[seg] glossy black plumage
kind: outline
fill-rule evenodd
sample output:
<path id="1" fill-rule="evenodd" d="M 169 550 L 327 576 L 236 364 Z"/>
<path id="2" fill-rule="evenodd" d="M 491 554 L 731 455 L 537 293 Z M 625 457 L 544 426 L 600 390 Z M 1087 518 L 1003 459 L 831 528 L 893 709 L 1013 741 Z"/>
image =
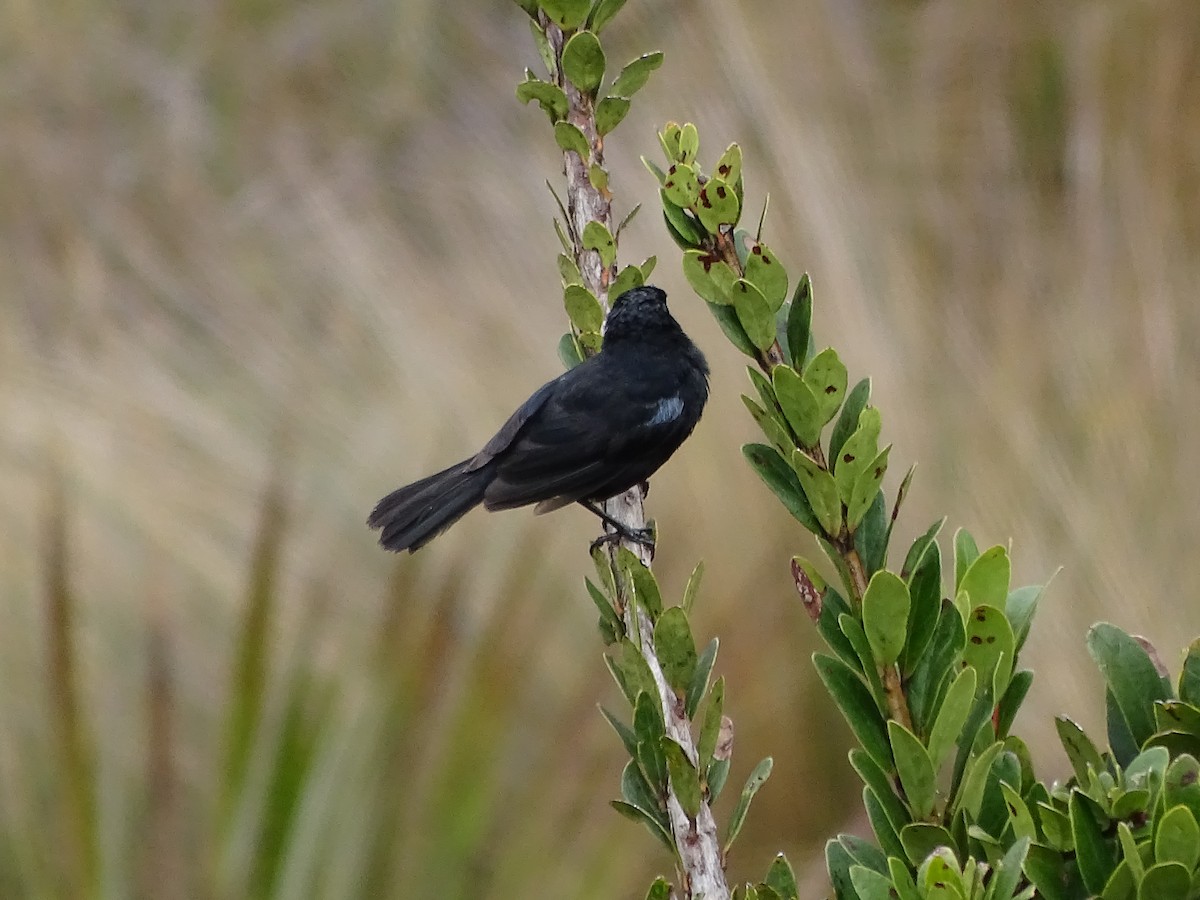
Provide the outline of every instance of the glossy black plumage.
<path id="1" fill-rule="evenodd" d="M 541 387 L 517 410 L 477 455 L 400 489 L 381 499 L 367 520 L 370 527 L 381 530 L 380 543 L 390 551 L 417 550 L 481 502 L 490 511 L 537 504 L 539 513 L 579 501 L 599 503 L 649 478 L 689 436 L 700 418 L 708 393 L 706 360 L 667 310 L 665 292 L 649 285 L 631 290 L 617 298 L 606 321 L 603 347 L 599 353 Z"/>

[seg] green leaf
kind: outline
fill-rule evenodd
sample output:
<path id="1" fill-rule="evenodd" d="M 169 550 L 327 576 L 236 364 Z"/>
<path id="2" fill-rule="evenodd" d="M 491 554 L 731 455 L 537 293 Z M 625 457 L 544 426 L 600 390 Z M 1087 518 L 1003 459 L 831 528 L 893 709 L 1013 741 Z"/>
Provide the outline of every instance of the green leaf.
<path id="1" fill-rule="evenodd" d="M 884 853 L 888 855 L 898 855 L 902 857 L 906 856 L 899 838 L 899 827 L 893 824 L 885 810 L 883 803 L 872 788 L 864 786 L 862 793 L 864 810 L 878 842 Z"/>
<path id="2" fill-rule="evenodd" d="M 661 593 L 653 572 L 646 566 L 627 548 L 622 547 L 617 552 L 617 566 L 631 580 L 637 601 L 647 612 L 652 622 L 657 620 L 663 609 Z"/>
<path id="3" fill-rule="evenodd" d="M 1082 785 L 1090 783 L 1089 769 L 1094 773 L 1099 773 L 1106 768 L 1098 750 L 1080 726 L 1066 716 L 1060 715 L 1055 718 L 1056 730 L 1078 782 Z"/>
<path id="4" fill-rule="evenodd" d="M 787 318 L 787 342 L 793 366 L 802 370 L 806 360 L 811 339 L 811 320 L 813 304 L 811 281 L 808 273 L 803 273 L 794 291 Z"/>
<path id="5" fill-rule="evenodd" d="M 679 697 L 685 697 L 695 674 L 698 657 L 687 616 L 681 606 L 667 608 L 659 617 L 654 629 L 654 646 L 667 682 Z"/>
<path id="6" fill-rule="evenodd" d="M 727 757 L 719 759 L 714 759 L 709 766 L 706 775 L 706 781 L 708 788 L 710 802 L 715 802 L 721 793 L 727 779 L 730 766 L 730 759 Z"/>
<path id="7" fill-rule="evenodd" d="M 774 367 L 772 374 L 772 382 L 779 405 L 793 431 L 805 447 L 815 447 L 819 442 L 821 430 L 824 423 L 820 416 L 820 408 L 817 400 L 811 389 L 791 367 L 784 365 Z"/>
<path id="8" fill-rule="evenodd" d="M 669 161 L 678 161 L 680 157 L 680 143 L 682 135 L 682 127 L 674 122 L 668 122 L 658 134 L 659 140 L 665 155 Z"/>
<path id="9" fill-rule="evenodd" d="M 731 143 L 717 161 L 713 169 L 714 174 L 728 184 L 737 185 L 741 179 L 742 175 L 743 158 L 740 146 L 736 143 Z M 764 294 L 768 293 L 764 288 Z"/>
<path id="10" fill-rule="evenodd" d="M 842 660 L 818 653 L 813 656 L 814 664 L 823 683 L 842 713 L 861 746 L 884 771 L 894 771 L 894 765 L 884 720 L 870 692 L 859 676 Z"/>
<path id="11" fill-rule="evenodd" d="M 977 606 L 972 610 L 965 623 L 967 640 L 963 653 L 964 662 L 978 670 L 981 687 L 992 683 L 993 679 L 1002 686 L 1006 688 L 1014 654 L 1014 640 L 1010 626 L 1002 611 L 992 606 Z"/>
<path id="12" fill-rule="evenodd" d="M 582 352 L 573 334 L 567 332 L 560 338 L 557 349 L 560 360 L 566 369 L 571 369 L 580 364 L 583 359 Z"/>
<path id="13" fill-rule="evenodd" d="M 592 331 L 584 331 L 577 334 L 576 338 L 585 356 L 592 356 L 599 352 L 602 345 L 603 338 L 601 333 Z"/>
<path id="14" fill-rule="evenodd" d="M 794 444 L 789 429 L 780 422 L 781 414 L 777 415 L 773 412 L 769 412 L 748 396 L 741 394 L 741 399 L 759 427 L 777 450 L 789 452 Z"/>
<path id="15" fill-rule="evenodd" d="M 1173 760 L 1168 768 L 1164 781 L 1164 794 L 1167 807 L 1183 806 L 1189 809 L 1195 818 L 1200 822 L 1200 764 L 1194 756 L 1186 755 Z"/>
<path id="16" fill-rule="evenodd" d="M 530 13 L 531 18 L 529 24 L 531 34 L 547 73 L 553 75 L 556 71 L 557 63 L 554 50 L 551 48 L 546 34 L 537 18 L 538 14 L 534 0 L 517 0 L 528 9 L 528 5 L 535 7 Z"/>
<path id="17" fill-rule="evenodd" d="M 1038 838 L 1037 828 L 1028 807 L 1016 789 L 1005 782 L 1000 782 L 999 787 L 1004 799 L 1008 814 L 1008 823 L 1016 837 L 1032 841 Z"/>
<path id="18" fill-rule="evenodd" d="M 680 248 L 684 250 L 694 249 L 700 246 L 705 239 L 705 234 L 695 218 L 678 205 L 671 202 L 664 192 L 660 190 L 660 199 L 663 205 L 664 221 L 670 235 Z"/>
<path id="19" fill-rule="evenodd" d="M 611 800 L 610 804 L 616 811 L 629 820 L 643 824 L 662 843 L 669 853 L 675 854 L 675 847 L 667 825 L 661 823 L 651 814 L 626 801 L 618 800 Z"/>
<path id="20" fill-rule="evenodd" d="M 896 794 L 889 777 L 874 759 L 861 748 L 855 747 L 850 750 L 849 757 L 851 765 L 879 803 L 892 826 L 897 832 L 911 822 L 911 816 Z"/>
<path id="21" fill-rule="evenodd" d="M 886 696 L 878 668 L 874 660 L 872 649 L 862 626 L 857 618 L 849 614 L 841 614 L 838 620 L 839 627 L 854 649 L 858 661 L 854 667 L 863 674 L 868 685 L 872 692 L 881 713 L 886 715 L 887 709 Z"/>
<path id="22" fill-rule="evenodd" d="M 590 96 L 594 96 L 604 76 L 606 61 L 599 40 L 594 33 L 585 30 L 577 32 L 567 40 L 562 52 L 562 61 L 563 73 L 580 91 Z"/>
<path id="23" fill-rule="evenodd" d="M 889 445 L 870 461 L 856 479 L 847 504 L 846 520 L 848 529 L 855 530 L 879 494 L 881 485 L 887 470 L 888 457 L 891 449 Z"/>
<path id="24" fill-rule="evenodd" d="M 598 33 L 612 21 L 625 4 L 626 0 L 596 0 L 587 19 L 587 27 L 594 32 Z M 659 55 L 661 60 L 661 52 Z"/>
<path id="25" fill-rule="evenodd" d="M 1180 677 L 1178 691 L 1180 699 L 1195 706 L 1200 707 L 1200 638 L 1190 644 L 1183 665 Z"/>
<path id="26" fill-rule="evenodd" d="M 837 413 L 843 402 L 847 385 L 847 371 L 837 354 L 832 348 L 826 348 L 814 357 L 804 369 L 803 380 L 808 385 L 816 399 L 822 426 L 828 423 Z"/>
<path id="27" fill-rule="evenodd" d="M 702 583 L 705 567 L 703 560 L 699 560 L 690 575 L 684 591 L 681 604 L 685 610 L 690 614 Z"/>
<path id="28" fill-rule="evenodd" d="M 844 444 L 836 457 L 831 459 L 840 497 L 844 503 L 849 503 L 853 496 L 855 485 L 859 476 L 879 454 L 878 439 L 881 431 L 882 421 L 878 410 L 873 407 L 866 407 L 860 414 L 857 428 Z"/>
<path id="29" fill-rule="evenodd" d="M 896 900 L 920 900 L 920 896 L 908 866 L 903 857 L 889 856 L 888 861 L 889 874 L 896 892 Z"/>
<path id="30" fill-rule="evenodd" d="M 767 486 L 772 490 L 788 512 L 810 532 L 819 532 L 820 526 L 809 503 L 797 474 L 774 447 L 754 443 L 743 445 L 742 452 L 747 461 Z"/>
<path id="31" fill-rule="evenodd" d="M 988 897 L 998 900 L 1010 900 L 1016 892 L 1021 880 L 1023 866 L 1031 845 L 1031 838 L 1021 837 L 1009 848 L 1002 859 L 994 868 L 988 888 Z"/>
<path id="32" fill-rule="evenodd" d="M 655 51 L 641 56 L 627 64 L 614 81 L 610 88 L 610 93 L 619 97 L 630 98 L 647 83 L 650 74 L 661 66 L 664 57 L 662 51 Z"/>
<path id="33" fill-rule="evenodd" d="M 710 692 L 697 745 L 697 754 L 701 768 L 706 771 L 712 759 L 718 741 L 723 713 L 723 705 L 725 684 L 723 676 L 714 683 Z"/>
<path id="34" fill-rule="evenodd" d="M 626 265 L 613 280 L 609 287 L 608 295 L 612 298 L 618 298 L 629 290 L 644 284 L 644 276 L 640 269 L 633 265 Z"/>
<path id="35" fill-rule="evenodd" d="M 1002 743 L 995 742 L 969 761 L 955 803 L 956 809 L 963 810 L 973 819 L 978 819 L 992 767 L 1004 748 Z"/>
<path id="36" fill-rule="evenodd" d="M 634 711 L 634 731 L 637 737 L 636 751 L 634 755 L 648 784 L 657 798 L 665 794 L 667 782 L 667 773 L 666 762 L 661 745 L 661 739 L 665 730 L 657 696 L 641 691 L 638 696 Z"/>
<path id="37" fill-rule="evenodd" d="M 1128 880 L 1126 895 L 1132 896 L 1137 883 L 1144 877 L 1145 869 L 1143 857 L 1143 847 L 1148 851 L 1147 856 L 1152 856 L 1152 851 L 1147 840 L 1140 848 L 1134 837 L 1128 822 L 1120 821 L 1117 824 L 1117 834 L 1123 857 L 1106 888 L 1106 896 L 1123 864 L 1127 869 L 1127 875 L 1133 875 Z"/>
<path id="38" fill-rule="evenodd" d="M 997 736 L 1002 738 L 1008 735 L 1018 711 L 1033 683 L 1034 673 L 1030 670 L 1019 670 L 1011 676 L 1008 686 L 997 706 L 996 713 L 996 724 Z"/>
<path id="39" fill-rule="evenodd" d="M 905 677 L 911 674 L 916 662 L 921 658 L 933 637 L 941 608 L 941 558 L 940 549 L 931 535 L 932 529 L 924 536 L 930 538 L 923 553 L 919 554 L 919 562 L 913 570 L 907 561 L 901 573 L 910 572 L 908 579 L 911 604 L 907 632 L 908 636 L 901 667 Z M 923 540 L 923 536 L 914 545 L 914 550 Z M 909 550 L 909 559 L 913 558 L 913 550 Z M 940 521 L 934 528 L 940 528 Z"/>
<path id="40" fill-rule="evenodd" d="M 537 101 L 550 117 L 552 121 L 556 122 L 566 117 L 568 110 L 568 103 L 566 95 L 561 88 L 551 83 L 534 78 L 517 84 L 516 95 L 521 102 L 527 104 L 532 100 Z"/>
<path id="41" fill-rule="evenodd" d="M 608 96 L 599 101 L 596 105 L 594 114 L 597 133 L 602 136 L 609 134 L 621 123 L 629 111 L 631 104 L 627 98 L 614 96 Z"/>
<path id="42" fill-rule="evenodd" d="M 899 722 L 891 720 L 886 724 L 898 774 L 914 818 L 924 820 L 932 814 L 936 798 L 936 774 L 928 753 L 919 739 Z"/>
<path id="43" fill-rule="evenodd" d="M 1084 883 L 1090 893 L 1100 894 L 1117 863 L 1112 850 L 1105 839 L 1102 828 L 1090 803 L 1080 791 L 1075 790 L 1070 794 L 1069 815 L 1076 853 L 1076 860 Z"/>
<path id="44" fill-rule="evenodd" d="M 539 0 L 539 4 L 551 20 L 565 30 L 572 30 L 580 26 L 586 19 L 591 7 L 591 0 Z"/>
<path id="45" fill-rule="evenodd" d="M 882 874 L 888 873 L 887 858 L 877 846 L 867 839 L 853 835 L 843 833 L 838 835 L 838 840 L 848 852 L 854 861 Z"/>
<path id="46" fill-rule="evenodd" d="M 1185 806 L 1177 806 L 1168 810 L 1162 817 L 1158 824 L 1154 839 L 1154 858 L 1160 862 L 1174 861 L 1183 864 L 1190 872 L 1200 861 L 1200 826 L 1191 811 Z"/>
<path id="47" fill-rule="evenodd" d="M 620 642 L 620 653 L 619 658 L 606 655 L 605 659 L 615 680 L 631 705 L 636 703 L 638 693 L 644 691 L 649 694 L 656 695 L 657 689 L 654 679 L 644 659 L 630 640 L 626 638 Z"/>
<path id="48" fill-rule="evenodd" d="M 699 196 L 699 185 L 696 174 L 691 166 L 681 163 L 671 165 L 666 172 L 662 186 L 663 192 L 671 202 L 682 208 L 689 208 L 695 205 Z"/>
<path id="49" fill-rule="evenodd" d="M 1140 745 L 1154 733 L 1153 701 L 1172 699 L 1149 655 L 1138 641 L 1115 626 L 1101 622 L 1088 631 L 1087 642 L 1088 650 L 1100 669 L 1135 742 Z"/>
<path id="50" fill-rule="evenodd" d="M 588 222 L 583 231 L 582 238 L 582 245 L 587 249 L 597 251 L 600 255 L 603 267 L 611 266 L 615 261 L 616 253 L 616 244 L 612 235 L 603 223 L 594 220 Z"/>
<path id="51" fill-rule="evenodd" d="M 708 687 L 710 676 L 715 663 L 719 646 L 719 638 L 713 637 L 698 658 L 691 680 L 688 686 L 685 701 L 685 712 L 689 719 L 693 718 L 699 703 Z"/>
<path id="52" fill-rule="evenodd" d="M 586 288 L 578 284 L 570 284 L 564 291 L 564 304 L 568 317 L 577 330 L 599 332 L 602 326 L 604 315 L 603 310 L 597 298 Z"/>
<path id="53" fill-rule="evenodd" d="M 582 278 L 578 266 L 573 258 L 562 253 L 557 255 L 557 267 L 564 287 L 571 284 L 582 284 Z"/>
<path id="54" fill-rule="evenodd" d="M 613 641 L 606 640 L 606 644 L 616 643 L 624 634 L 624 623 L 618 615 L 607 597 L 593 583 L 590 579 L 585 578 L 586 588 L 600 615 L 601 620 L 605 627 L 602 627 L 603 632 L 614 636 Z"/>
<path id="55" fill-rule="evenodd" d="M 682 266 L 685 277 L 696 294 L 710 303 L 729 305 L 733 302 L 729 292 L 736 278 L 731 267 L 714 255 L 700 250 L 689 250 L 682 255 Z"/>
<path id="56" fill-rule="evenodd" d="M 1191 893 L 1191 874 L 1187 868 L 1176 862 L 1156 863 L 1148 868 L 1138 888 L 1137 900 L 1186 900 L 1195 895 Z"/>
<path id="57" fill-rule="evenodd" d="M 1003 546 L 995 546 L 976 558 L 970 565 L 957 586 L 959 591 L 966 591 L 970 596 L 972 606 L 989 606 L 1001 611 L 1005 611 L 1011 570 L 1011 566 L 1007 551 Z"/>
<path id="58" fill-rule="evenodd" d="M 730 295 L 730 290 L 737 278 L 729 264 L 712 254 L 697 250 L 690 250 L 683 254 L 683 274 L 696 294 L 711 304 L 731 305 L 733 301 Z"/>
<path id="59" fill-rule="evenodd" d="M 675 741 L 668 737 L 662 737 L 661 744 L 665 755 L 672 789 L 685 813 L 693 820 L 698 814 L 703 801 L 698 770 L 688 759 L 682 747 Z"/>
<path id="60" fill-rule="evenodd" d="M 1031 846 L 1023 868 L 1025 874 L 1037 888 L 1039 900 L 1072 900 L 1080 892 L 1076 890 L 1069 891 L 1067 886 L 1075 880 L 1067 871 L 1065 861 L 1059 853 L 1049 848 L 1035 844 Z"/>
<path id="61" fill-rule="evenodd" d="M 975 541 L 971 534 L 964 528 L 960 528 L 955 534 L 954 538 L 955 554 L 955 593 L 957 593 L 968 568 L 980 555 Z"/>
<path id="62" fill-rule="evenodd" d="M 837 900 L 861 900 L 854 888 L 851 880 L 850 871 L 851 867 L 858 864 L 845 847 L 838 839 L 830 839 L 825 846 L 825 852 L 826 864 L 834 894 Z"/>
<path id="63" fill-rule="evenodd" d="M 721 179 L 714 177 L 709 180 L 701 190 L 696 208 L 696 212 L 701 223 L 710 234 L 719 234 L 722 225 L 730 226 L 736 225 L 741 213 L 738 197 L 734 187 Z"/>
<path id="64" fill-rule="evenodd" d="M 1013 590 L 1009 594 L 1004 607 L 1006 616 L 1012 626 L 1016 642 L 1016 649 L 1019 654 L 1028 635 L 1031 623 L 1039 602 L 1045 591 L 1045 586 L 1036 586 L 1027 586 Z"/>
<path id="65" fill-rule="evenodd" d="M 798 887 L 795 875 L 790 863 L 783 853 L 778 853 L 769 868 L 765 880 L 765 884 L 775 891 L 777 895 L 785 900 L 798 900 Z"/>
<path id="66" fill-rule="evenodd" d="M 910 580 L 913 574 L 924 560 L 927 553 L 938 550 L 935 541 L 946 521 L 946 517 L 944 516 L 932 524 L 926 532 L 914 541 L 907 554 L 901 570 L 901 577 Z M 939 578 L 937 593 L 940 599 L 941 593 Z M 938 568 L 940 574 L 940 560 Z"/>
<path id="67" fill-rule="evenodd" d="M 632 756 L 636 756 L 637 750 L 637 738 L 634 732 L 610 711 L 602 705 L 598 707 L 602 715 L 617 734 L 626 750 Z"/>
<path id="68" fill-rule="evenodd" d="M 563 151 L 575 151 L 584 162 L 590 159 L 590 145 L 585 135 L 579 127 L 569 122 L 561 121 L 554 125 L 554 134 L 556 143 Z"/>
<path id="69" fill-rule="evenodd" d="M 645 900 L 670 900 L 672 893 L 672 886 L 663 876 L 659 876 L 655 880 L 648 891 Z M 626 0 L 618 0 L 617 5 L 622 5 Z M 601 0 L 602 4 L 606 0 Z"/>
<path id="70" fill-rule="evenodd" d="M 624 800 L 651 816 L 666 830 L 669 826 L 662 800 L 646 779 L 641 768 L 631 759 L 623 769 L 621 781 L 621 793 Z"/>
<path id="71" fill-rule="evenodd" d="M 882 666 L 890 665 L 896 661 L 904 646 L 910 601 L 908 588 L 899 577 L 889 571 L 879 571 L 871 578 L 862 601 L 862 617 L 864 629 L 876 662 Z"/>
<path id="72" fill-rule="evenodd" d="M 680 126 L 678 137 L 678 160 L 690 164 L 697 158 L 699 146 L 699 138 L 698 131 L 695 125 L 689 122 Z"/>
<path id="73" fill-rule="evenodd" d="M 939 767 L 959 738 L 974 702 L 976 687 L 976 674 L 973 668 L 965 668 L 955 678 L 942 701 L 928 739 L 928 752 L 935 769 Z"/>
<path id="74" fill-rule="evenodd" d="M 918 658 L 908 682 L 908 697 L 914 725 L 921 733 L 927 733 L 937 709 L 937 701 L 943 685 L 947 683 L 952 668 L 961 655 L 966 642 L 965 630 L 957 609 L 951 604 L 944 604 L 927 650 Z"/>
<path id="75" fill-rule="evenodd" d="M 757 287 L 766 300 L 772 313 L 779 312 L 787 296 L 788 278 L 786 269 L 766 244 L 754 242 L 749 251 L 745 268 L 745 278 Z"/>
<path id="76" fill-rule="evenodd" d="M 941 826 L 927 823 L 914 823 L 902 828 L 900 837 L 910 863 L 915 866 L 920 865 L 939 847 L 954 847 L 954 841 L 949 832 Z"/>
<path id="77" fill-rule="evenodd" d="M 847 665 L 856 670 L 862 665 L 860 656 L 839 626 L 843 616 L 849 615 L 850 609 L 845 600 L 822 580 L 820 591 L 820 611 L 817 626 L 819 632 L 826 643 Z M 800 571 L 812 580 L 813 576 L 819 577 L 812 569 L 812 564 L 805 561 Z M 807 598 L 802 596 L 802 603 Z"/>
<path id="78" fill-rule="evenodd" d="M 860 556 L 866 575 L 870 577 L 885 566 L 889 527 L 885 504 L 882 492 L 876 491 L 874 499 L 854 531 L 854 545 Z"/>
<path id="79" fill-rule="evenodd" d="M 775 332 L 774 317 L 764 297 L 756 287 L 744 279 L 736 279 L 729 293 L 739 322 L 755 347 L 761 350 L 767 350 L 775 342 Z"/>
<path id="80" fill-rule="evenodd" d="M 890 879 L 879 873 L 860 865 L 850 866 L 849 872 L 851 880 L 855 890 L 861 900 L 891 900 L 894 896 Z"/>
<path id="81" fill-rule="evenodd" d="M 739 834 L 754 796 L 769 777 L 773 766 L 773 761 L 771 757 L 765 757 L 752 771 L 743 789 L 729 823 L 727 836 L 723 851 L 727 853 Z"/>
<path id="82" fill-rule="evenodd" d="M 829 439 L 829 459 L 836 460 L 848 439 L 858 427 L 859 418 L 869 399 L 871 390 L 871 382 L 869 378 L 864 378 L 857 383 L 847 396 Z"/>
<path id="83" fill-rule="evenodd" d="M 835 536 L 841 532 L 841 505 L 838 499 L 837 489 L 833 476 L 814 461 L 801 450 L 797 449 L 793 453 L 791 459 L 811 508 L 826 534 Z"/>

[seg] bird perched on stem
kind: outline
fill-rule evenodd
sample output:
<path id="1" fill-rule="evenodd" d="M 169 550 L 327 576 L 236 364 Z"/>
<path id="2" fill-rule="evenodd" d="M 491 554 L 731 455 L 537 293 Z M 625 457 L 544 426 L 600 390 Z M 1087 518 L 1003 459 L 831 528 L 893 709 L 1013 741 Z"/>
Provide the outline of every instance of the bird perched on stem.
<path id="1" fill-rule="evenodd" d="M 418 550 L 480 503 L 492 511 L 536 504 L 538 514 L 578 502 L 616 529 L 615 536 L 650 544 L 645 531 L 631 531 L 607 515 L 598 505 L 651 477 L 692 432 L 700 417 L 708 396 L 708 367 L 704 357 L 667 310 L 665 291 L 648 285 L 629 289 L 615 300 L 605 322 L 602 350 L 536 390 L 477 454 L 444 470 L 399 489 L 380 500 L 367 520 L 370 527 L 381 531 L 380 544 L 391 551 Z"/>

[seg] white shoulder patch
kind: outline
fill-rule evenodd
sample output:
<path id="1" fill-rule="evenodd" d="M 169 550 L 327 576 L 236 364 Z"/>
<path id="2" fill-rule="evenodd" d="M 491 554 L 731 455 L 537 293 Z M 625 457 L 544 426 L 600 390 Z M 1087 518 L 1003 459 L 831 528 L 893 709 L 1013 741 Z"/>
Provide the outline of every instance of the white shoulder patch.
<path id="1" fill-rule="evenodd" d="M 679 395 L 659 400 L 652 417 L 648 420 L 647 425 L 656 425 L 669 423 L 680 416 L 683 410 L 683 402 Z"/>

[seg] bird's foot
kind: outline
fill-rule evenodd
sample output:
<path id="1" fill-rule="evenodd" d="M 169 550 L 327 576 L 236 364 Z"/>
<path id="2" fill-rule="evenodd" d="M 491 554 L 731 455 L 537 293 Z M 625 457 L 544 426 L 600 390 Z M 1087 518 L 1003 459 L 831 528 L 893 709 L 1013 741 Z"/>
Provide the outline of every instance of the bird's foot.
<path id="1" fill-rule="evenodd" d="M 632 529 L 620 525 L 616 530 L 606 532 L 592 542 L 590 546 L 590 552 L 594 553 L 597 548 L 610 544 L 615 544 L 625 540 L 647 548 L 652 560 L 655 552 L 655 529 L 651 527 Z"/>

